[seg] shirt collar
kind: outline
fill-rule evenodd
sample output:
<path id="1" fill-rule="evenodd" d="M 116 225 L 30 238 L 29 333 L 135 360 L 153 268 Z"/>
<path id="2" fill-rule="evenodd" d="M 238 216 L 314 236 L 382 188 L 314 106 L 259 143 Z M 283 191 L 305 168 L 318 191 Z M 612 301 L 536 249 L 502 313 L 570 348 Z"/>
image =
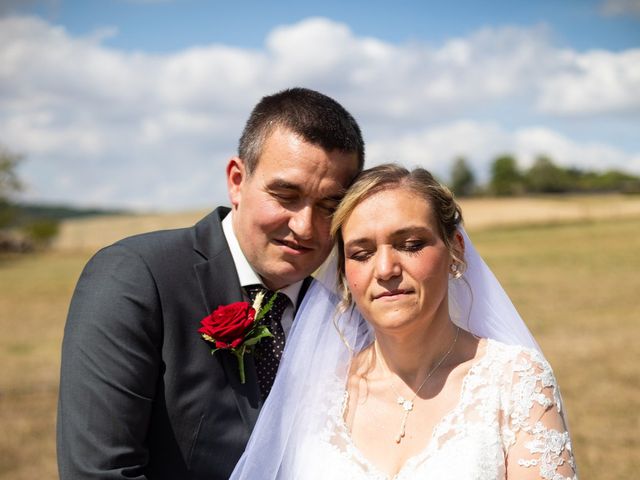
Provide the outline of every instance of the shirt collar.
<path id="1" fill-rule="evenodd" d="M 263 281 L 253 268 L 242 251 L 237 238 L 233 229 L 232 216 L 234 212 L 230 212 L 222 221 L 223 232 L 225 237 L 237 271 L 240 284 L 243 288 L 250 285 L 260 284 L 264 285 Z M 293 306 L 297 305 L 298 297 L 304 280 L 301 280 L 278 290 L 289 298 Z"/>

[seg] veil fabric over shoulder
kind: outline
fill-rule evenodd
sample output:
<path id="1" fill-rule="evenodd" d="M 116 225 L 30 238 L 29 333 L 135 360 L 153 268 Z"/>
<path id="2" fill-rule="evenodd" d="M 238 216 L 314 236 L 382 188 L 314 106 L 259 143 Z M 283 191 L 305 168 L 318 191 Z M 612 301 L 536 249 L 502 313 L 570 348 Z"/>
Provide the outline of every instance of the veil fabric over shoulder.
<path id="1" fill-rule="evenodd" d="M 263 407 L 244 454 L 233 472 L 231 479 L 292 479 L 296 470 L 297 450 L 307 435 L 313 435 L 321 430 L 328 414 L 328 407 L 323 402 L 324 392 L 328 385 L 345 384 L 352 357 L 373 341 L 373 333 L 366 322 L 354 307 L 340 314 L 336 311 L 341 298 L 335 293 L 337 256 L 334 251 L 316 277 L 296 315 L 283 355 L 274 385 Z M 451 318 L 454 323 L 477 336 L 540 350 L 536 342 L 497 279 L 475 249 L 465 231 L 460 227 L 464 239 L 467 268 L 462 278 L 449 280 L 449 305 Z"/>
<path id="2" fill-rule="evenodd" d="M 537 343 L 498 280 L 479 254 L 464 229 L 459 228 L 464 238 L 465 251 L 464 256 L 467 264 L 467 268 L 462 278 L 449 280 L 449 309 L 451 318 L 457 325 L 479 337 L 494 339 L 506 344 L 523 346 L 541 351 Z"/>

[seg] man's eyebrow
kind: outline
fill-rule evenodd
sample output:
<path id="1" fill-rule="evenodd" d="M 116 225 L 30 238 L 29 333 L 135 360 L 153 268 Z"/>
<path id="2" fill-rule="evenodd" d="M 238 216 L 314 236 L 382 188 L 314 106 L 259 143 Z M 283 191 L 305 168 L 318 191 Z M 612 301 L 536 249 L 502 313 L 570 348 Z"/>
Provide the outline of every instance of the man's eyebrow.
<path id="1" fill-rule="evenodd" d="M 292 190 L 301 191 L 302 189 L 300 185 L 291 182 L 283 179 L 279 179 L 275 178 L 266 186 L 270 189 L 275 189 Z"/>
<path id="2" fill-rule="evenodd" d="M 288 181 L 288 180 L 276 178 L 274 179 L 268 184 L 265 186 L 270 190 L 289 190 L 298 192 L 303 194 L 303 189 L 301 185 Z M 332 195 L 323 198 L 322 200 L 327 201 L 331 201 L 337 203 L 341 201 L 344 196 L 346 192 L 346 188 L 341 188 L 339 191 Z"/>

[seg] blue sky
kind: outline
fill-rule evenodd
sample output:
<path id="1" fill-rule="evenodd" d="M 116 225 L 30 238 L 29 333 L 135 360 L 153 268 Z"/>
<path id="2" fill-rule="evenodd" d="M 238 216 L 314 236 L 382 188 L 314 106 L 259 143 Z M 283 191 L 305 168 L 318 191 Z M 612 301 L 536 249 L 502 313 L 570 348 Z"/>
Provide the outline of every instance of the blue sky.
<path id="1" fill-rule="evenodd" d="M 76 0 L 53 2 L 20 2 L 22 6 L 13 10 L 37 14 L 66 27 L 72 34 L 85 35 L 106 25 L 117 26 L 118 35 L 107 42 L 111 46 L 128 50 L 139 49 L 150 52 L 174 51 L 198 44 L 217 42 L 244 47 L 260 47 L 275 24 L 291 24 L 312 16 L 321 16 L 347 23 L 357 36 L 373 36 L 393 43 L 413 41 L 441 42 L 453 36 L 464 36 L 483 26 L 548 24 L 560 42 L 580 49 L 605 48 L 615 50 L 638 46 L 640 42 L 639 20 L 630 13 L 604 15 L 603 2 L 591 0 L 520 0 L 484 2 L 469 0 L 447 2 L 370 0 L 366 1 L 327 0 L 320 2 L 287 1 L 273 2 L 239 0 L 235 1 L 176 0 L 172 1 Z"/>
<path id="2" fill-rule="evenodd" d="M 515 154 L 524 169 L 541 153 L 562 164 L 594 169 L 621 168 L 640 174 L 640 0 L 392 2 L 388 1 L 259 2 L 243 1 L 163 0 L 5 1 L 0 4 L 0 144 L 27 157 L 20 171 L 28 186 L 24 199 L 84 205 L 176 210 L 225 203 L 224 164 L 233 153 L 243 124 L 253 104 L 263 95 L 294 84 L 315 88 L 336 98 L 359 119 L 367 144 L 367 165 L 388 161 L 423 165 L 445 179 L 454 156 L 465 155 L 483 179 L 492 158 L 505 151 Z"/>

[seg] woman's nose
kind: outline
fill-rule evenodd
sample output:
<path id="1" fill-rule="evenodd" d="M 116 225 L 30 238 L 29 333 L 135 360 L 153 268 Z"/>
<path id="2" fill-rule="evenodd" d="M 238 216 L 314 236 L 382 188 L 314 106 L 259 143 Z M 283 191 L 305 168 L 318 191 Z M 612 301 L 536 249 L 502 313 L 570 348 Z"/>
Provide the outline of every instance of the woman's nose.
<path id="1" fill-rule="evenodd" d="M 380 248 L 376 254 L 376 263 L 375 267 L 376 269 L 375 274 L 377 279 L 383 280 L 387 280 L 400 274 L 400 265 L 394 251 L 390 248 Z"/>

